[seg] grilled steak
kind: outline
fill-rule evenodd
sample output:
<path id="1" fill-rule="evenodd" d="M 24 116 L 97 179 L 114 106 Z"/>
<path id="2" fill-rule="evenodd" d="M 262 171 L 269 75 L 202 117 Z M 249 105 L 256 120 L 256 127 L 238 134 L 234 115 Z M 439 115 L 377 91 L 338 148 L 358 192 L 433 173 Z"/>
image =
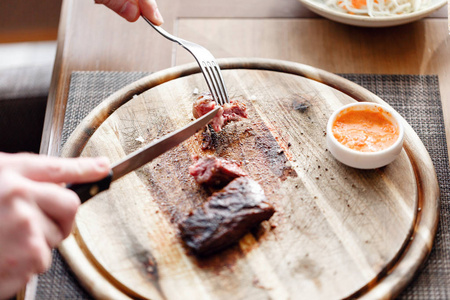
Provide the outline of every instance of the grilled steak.
<path id="1" fill-rule="evenodd" d="M 255 181 L 246 176 L 237 178 L 231 182 L 222 190 L 211 195 L 203 206 L 190 213 L 189 215 L 180 225 L 181 236 L 185 243 L 189 247 L 198 255 L 208 255 L 223 249 L 236 242 L 252 228 L 261 222 L 270 218 L 275 211 L 273 207 L 268 201 L 261 186 Z"/>
<path id="2" fill-rule="evenodd" d="M 211 95 L 212 94 L 201 94 L 193 104 L 193 114 L 195 118 L 199 118 L 210 111 L 214 109 L 216 104 Z M 223 108 L 221 108 L 213 119 L 210 123 L 216 132 L 220 132 L 225 123 L 225 120 L 223 116 Z"/>
<path id="3" fill-rule="evenodd" d="M 246 105 L 236 100 L 230 100 L 230 103 L 226 103 L 219 111 L 211 122 L 213 129 L 217 132 L 221 131 L 224 126 L 229 122 L 233 121 L 237 121 L 243 118 L 247 118 L 248 116 L 246 109 Z M 212 97 L 212 94 L 206 93 L 199 96 L 193 105 L 193 114 L 195 118 L 198 118 L 210 111 L 213 110 L 216 104 Z"/>
<path id="4" fill-rule="evenodd" d="M 214 186 L 223 186 L 225 185 L 235 178 L 248 175 L 240 168 L 240 163 L 229 161 L 223 158 L 208 155 L 203 157 L 193 157 L 197 161 L 189 167 L 189 173 L 193 176 L 197 183 L 209 185 Z"/>
<path id="5" fill-rule="evenodd" d="M 223 113 L 223 117 L 224 117 L 226 122 L 234 121 L 238 121 L 242 118 L 246 118 L 248 117 L 246 105 L 243 103 L 236 100 L 230 100 L 230 103 L 225 103 L 223 106 L 224 111 Z"/>

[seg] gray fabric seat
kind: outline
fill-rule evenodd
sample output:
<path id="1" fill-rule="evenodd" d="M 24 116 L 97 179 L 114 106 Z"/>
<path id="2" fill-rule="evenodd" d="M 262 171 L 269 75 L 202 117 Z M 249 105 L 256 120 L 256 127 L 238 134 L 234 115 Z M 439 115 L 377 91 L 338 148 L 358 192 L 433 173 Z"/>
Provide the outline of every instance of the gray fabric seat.
<path id="1" fill-rule="evenodd" d="M 8 44 L 0 45 L 0 57 L 2 62 L 0 62 L 0 151 L 13 153 L 16 152 L 31 152 L 38 153 L 41 139 L 46 106 L 52 71 L 56 44 L 53 42 L 42 42 L 38 43 Z"/>

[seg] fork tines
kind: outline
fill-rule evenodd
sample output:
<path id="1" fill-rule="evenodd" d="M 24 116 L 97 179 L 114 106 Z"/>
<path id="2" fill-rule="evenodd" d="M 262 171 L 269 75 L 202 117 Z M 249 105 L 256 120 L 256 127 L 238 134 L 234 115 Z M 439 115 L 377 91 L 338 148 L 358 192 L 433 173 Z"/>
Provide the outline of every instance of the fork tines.
<path id="1" fill-rule="evenodd" d="M 222 77 L 220 68 L 215 61 L 203 61 L 201 64 L 201 68 L 213 98 L 217 104 L 222 105 L 229 102 L 228 94 Z"/>
<path id="2" fill-rule="evenodd" d="M 217 104 L 221 106 L 229 102 L 228 94 L 222 77 L 220 69 L 213 56 L 207 49 L 199 45 L 189 41 L 181 39 L 169 33 L 159 26 L 157 26 L 150 22 L 146 17 L 142 16 L 144 20 L 163 36 L 168 39 L 179 44 L 191 53 L 199 64 L 213 98 Z"/>

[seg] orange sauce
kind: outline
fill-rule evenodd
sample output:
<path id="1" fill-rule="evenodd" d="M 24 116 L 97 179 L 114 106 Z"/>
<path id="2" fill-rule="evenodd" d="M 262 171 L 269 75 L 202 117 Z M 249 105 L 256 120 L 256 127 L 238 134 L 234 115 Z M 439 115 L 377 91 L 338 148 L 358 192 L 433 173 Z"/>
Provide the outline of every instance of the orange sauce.
<path id="1" fill-rule="evenodd" d="M 388 112 L 384 112 L 380 107 L 378 110 L 357 110 L 349 109 L 342 112 L 338 115 L 332 127 L 332 131 L 335 138 L 343 145 L 351 149 L 363 152 L 374 152 L 379 151 L 388 147 L 395 143 L 399 136 L 399 130 L 398 126 L 392 123 L 385 115 Z"/>

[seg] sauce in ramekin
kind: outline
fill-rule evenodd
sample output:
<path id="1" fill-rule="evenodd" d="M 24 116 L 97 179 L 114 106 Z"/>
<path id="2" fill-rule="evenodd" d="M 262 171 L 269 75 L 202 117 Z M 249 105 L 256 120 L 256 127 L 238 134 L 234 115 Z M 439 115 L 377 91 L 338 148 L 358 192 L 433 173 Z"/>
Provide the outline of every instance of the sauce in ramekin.
<path id="1" fill-rule="evenodd" d="M 358 151 L 365 152 L 376 152 L 385 149 L 394 144 L 399 137 L 399 129 L 398 125 L 393 123 L 388 119 L 389 113 L 385 111 L 380 107 L 375 108 L 377 109 L 365 109 L 361 110 L 347 109 L 341 112 L 336 118 L 333 124 L 332 129 L 333 134 L 337 141 L 348 148 Z"/>

